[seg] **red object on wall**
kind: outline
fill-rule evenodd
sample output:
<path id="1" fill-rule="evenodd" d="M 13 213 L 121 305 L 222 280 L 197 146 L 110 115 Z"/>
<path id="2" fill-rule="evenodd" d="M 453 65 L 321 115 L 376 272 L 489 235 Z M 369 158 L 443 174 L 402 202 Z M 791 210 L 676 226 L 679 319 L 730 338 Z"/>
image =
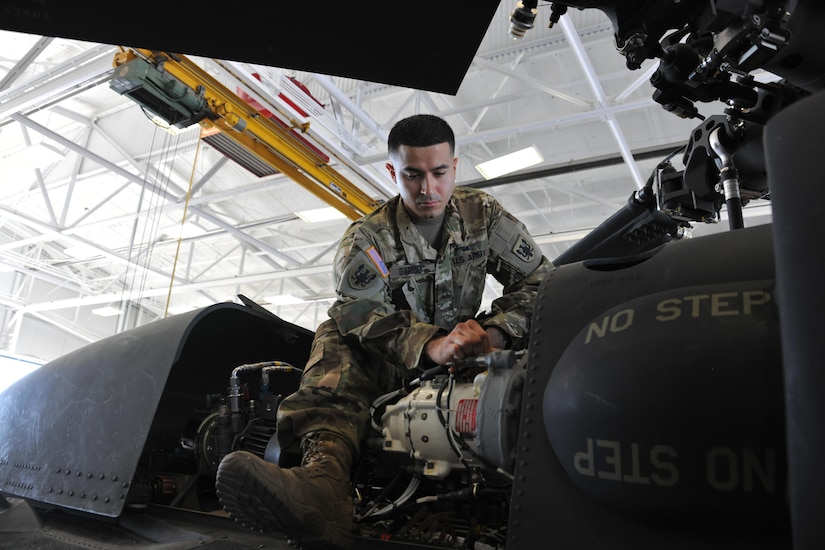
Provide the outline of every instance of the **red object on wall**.
<path id="1" fill-rule="evenodd" d="M 240 88 L 237 88 L 236 91 L 239 97 L 265 117 L 271 120 L 283 128 L 288 128 L 290 133 L 315 153 L 325 163 L 329 163 L 329 156 L 301 135 L 301 133 L 290 126 L 264 107 L 250 95 Z M 299 114 L 304 117 L 310 116 L 296 104 L 288 98 L 283 93 L 279 93 L 278 97 L 286 103 Z M 324 105 L 313 96 L 305 85 L 293 77 L 287 77 L 297 86 L 316 102 L 323 107 Z M 253 72 L 253 76 L 260 81 L 260 75 Z"/>

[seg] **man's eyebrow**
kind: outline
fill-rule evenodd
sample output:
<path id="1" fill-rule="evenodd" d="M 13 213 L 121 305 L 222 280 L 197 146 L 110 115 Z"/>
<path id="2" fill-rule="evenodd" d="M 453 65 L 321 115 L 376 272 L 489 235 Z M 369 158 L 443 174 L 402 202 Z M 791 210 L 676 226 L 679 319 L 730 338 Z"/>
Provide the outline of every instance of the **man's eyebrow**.
<path id="1" fill-rule="evenodd" d="M 407 166 L 401 170 L 408 172 L 418 172 L 418 173 L 427 171 L 427 169 L 423 169 L 415 167 Z M 431 171 L 435 171 L 444 170 L 449 168 L 449 164 L 444 164 L 428 169 Z"/>

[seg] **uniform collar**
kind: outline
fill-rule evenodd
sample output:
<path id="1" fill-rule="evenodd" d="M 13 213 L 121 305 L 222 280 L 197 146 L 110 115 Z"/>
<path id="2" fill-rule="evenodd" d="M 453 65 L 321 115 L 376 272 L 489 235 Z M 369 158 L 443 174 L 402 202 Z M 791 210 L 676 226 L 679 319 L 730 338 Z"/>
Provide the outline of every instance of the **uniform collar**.
<path id="1" fill-rule="evenodd" d="M 399 231 L 400 239 L 408 264 L 414 264 L 429 260 L 436 260 L 438 251 L 429 246 L 429 245 L 415 226 L 402 202 L 399 197 L 396 206 L 396 219 Z M 445 212 L 446 217 L 449 218 L 451 214 L 452 198 L 447 205 Z"/>

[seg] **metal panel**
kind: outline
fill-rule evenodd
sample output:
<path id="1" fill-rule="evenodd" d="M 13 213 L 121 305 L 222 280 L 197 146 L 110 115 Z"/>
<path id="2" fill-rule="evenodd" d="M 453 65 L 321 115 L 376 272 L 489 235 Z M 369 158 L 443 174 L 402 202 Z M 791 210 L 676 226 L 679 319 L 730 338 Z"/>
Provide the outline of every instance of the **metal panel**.
<path id="1" fill-rule="evenodd" d="M 741 430 L 725 433 L 723 442 L 746 436 L 782 443 L 782 409 L 781 370 L 775 325 L 768 340 L 756 331 L 739 335 L 752 346 L 743 350 L 734 339 L 719 344 L 733 330 L 707 324 L 705 330 L 718 333 L 697 342 L 701 329 L 689 332 L 661 323 L 645 326 L 642 314 L 632 325 L 637 332 L 616 327 L 615 339 L 590 345 L 582 338 L 593 320 L 620 308 L 627 314 L 635 300 L 681 289 L 688 294 L 701 286 L 718 287 L 724 294 L 734 285 L 762 284 L 775 278 L 770 225 L 683 241 L 669 243 L 645 260 L 586 265 L 582 262 L 562 266 L 545 280 L 537 298 L 531 340 L 510 517 L 508 547 L 532 547 L 540 541 L 551 541 L 557 547 L 584 549 L 657 547 L 678 548 L 788 548 L 787 514 L 771 513 L 784 494 L 781 479 L 773 493 L 758 505 L 735 507 L 709 518 L 718 503 L 709 501 L 706 511 L 684 510 L 680 517 L 665 518 L 683 504 L 684 498 L 674 504 L 676 494 L 689 495 L 701 485 L 688 477 L 688 467 L 670 496 L 661 488 L 638 484 L 629 474 L 617 480 L 607 475 L 592 481 L 583 474 L 572 478 L 566 468 L 586 454 L 586 437 L 623 444 L 625 475 L 640 465 L 638 459 L 628 458 L 628 447 L 655 440 L 646 437 L 661 426 L 673 431 L 671 441 L 694 436 L 702 416 L 712 416 L 713 406 L 730 408 L 730 420 L 742 421 Z M 607 419 L 594 428 L 583 401 L 564 389 L 571 373 L 587 377 L 587 403 L 597 403 Z M 679 384 L 679 369 L 699 380 L 708 371 L 726 375 L 725 384 L 703 381 L 700 392 Z M 550 440 L 550 432 L 580 441 L 578 457 Z M 714 434 L 699 434 L 690 445 L 680 445 L 686 454 L 707 448 Z M 754 409 L 771 422 L 772 432 L 746 431 L 761 422 Z M 645 407 L 642 418 L 629 421 L 628 410 Z M 571 414 L 561 423 L 552 412 L 563 407 Z M 598 361 L 580 360 L 572 353 L 598 354 Z M 651 493 L 648 500 L 630 498 L 635 491 Z M 603 366 L 614 366 L 608 377 L 597 377 Z M 618 494 L 624 496 L 620 505 L 605 504 Z M 734 496 L 732 491 L 715 495 L 719 500 Z M 614 383 L 608 392 L 601 392 L 607 382 Z M 603 454 L 597 468 L 606 469 Z M 687 423 L 693 433 L 679 428 Z M 760 350 L 771 352 L 755 359 Z M 668 394 L 676 398 L 661 403 Z M 778 458 L 776 471 L 783 471 Z M 601 493 L 591 491 L 596 483 Z"/>
<path id="2" fill-rule="evenodd" d="M 114 517 L 121 513 L 137 466 L 147 439 L 162 440 L 165 432 L 179 429 L 175 424 L 189 419 L 155 412 L 173 407 L 175 402 L 189 400 L 228 378 L 234 366 L 275 358 L 303 367 L 313 333 L 285 322 L 257 306 L 246 307 L 230 303 L 221 303 L 185 314 L 160 320 L 94 343 L 54 360 L 13 385 L 0 395 L 0 491 L 38 501 Z"/>

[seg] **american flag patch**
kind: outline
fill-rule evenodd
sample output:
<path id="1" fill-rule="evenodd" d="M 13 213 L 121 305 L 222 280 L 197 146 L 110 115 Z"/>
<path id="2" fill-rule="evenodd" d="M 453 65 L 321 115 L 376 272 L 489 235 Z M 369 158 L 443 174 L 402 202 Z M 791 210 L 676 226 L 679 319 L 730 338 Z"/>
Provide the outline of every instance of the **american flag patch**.
<path id="1" fill-rule="evenodd" d="M 368 255 L 383 277 L 385 278 L 389 275 L 389 271 L 384 262 L 375 247 L 370 246 L 366 251 L 367 255 Z"/>

